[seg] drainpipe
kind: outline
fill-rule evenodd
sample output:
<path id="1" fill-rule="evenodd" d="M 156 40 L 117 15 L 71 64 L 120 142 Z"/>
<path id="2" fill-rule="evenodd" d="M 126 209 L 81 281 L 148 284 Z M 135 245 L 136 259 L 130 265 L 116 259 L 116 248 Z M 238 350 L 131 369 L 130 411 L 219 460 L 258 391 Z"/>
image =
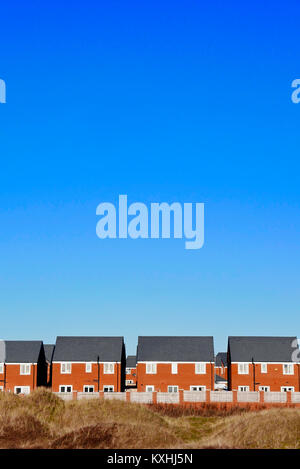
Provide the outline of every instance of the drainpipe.
<path id="1" fill-rule="evenodd" d="M 97 357 L 97 375 L 98 373 L 97 377 L 98 391 L 99 392 L 100 390 L 100 370 L 99 355 Z"/>
<path id="2" fill-rule="evenodd" d="M 256 382 L 255 381 L 255 367 L 254 358 L 252 357 L 253 373 L 253 390 L 255 391 Z"/>

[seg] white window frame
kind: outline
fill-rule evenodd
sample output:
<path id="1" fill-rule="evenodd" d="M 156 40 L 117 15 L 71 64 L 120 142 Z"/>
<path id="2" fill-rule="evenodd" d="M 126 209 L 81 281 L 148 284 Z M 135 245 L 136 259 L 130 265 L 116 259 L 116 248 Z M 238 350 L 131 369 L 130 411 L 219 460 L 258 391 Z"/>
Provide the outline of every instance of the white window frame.
<path id="1" fill-rule="evenodd" d="M 250 389 L 249 386 L 241 385 L 242 386 L 238 386 L 238 391 L 241 392 L 249 392 Z"/>
<path id="2" fill-rule="evenodd" d="M 294 364 L 292 363 L 284 363 L 282 366 L 284 376 L 285 375 L 294 375 Z M 285 371 L 285 367 L 289 368 Z"/>
<path id="3" fill-rule="evenodd" d="M 127 376 L 129 374 L 131 374 L 131 368 L 126 367 L 126 372 Z"/>
<path id="4" fill-rule="evenodd" d="M 261 374 L 264 374 L 268 372 L 268 367 L 267 363 L 261 363 Z"/>
<path id="5" fill-rule="evenodd" d="M 114 392 L 114 385 L 104 385 L 103 388 L 103 392 Z"/>
<path id="6" fill-rule="evenodd" d="M 0 363 L 0 374 L 3 374 L 4 372 L 4 363 Z"/>
<path id="7" fill-rule="evenodd" d="M 171 363 L 171 374 L 178 374 L 178 364 L 176 363 Z"/>
<path id="8" fill-rule="evenodd" d="M 125 380 L 125 384 L 128 385 L 133 385 L 134 383 L 134 381 L 130 379 L 129 380 Z"/>
<path id="9" fill-rule="evenodd" d="M 30 394 L 30 386 L 15 386 L 14 389 L 14 394 L 24 394 L 25 395 Z M 18 393 L 17 393 L 17 389 L 18 389 L 22 390 Z"/>
<path id="10" fill-rule="evenodd" d="M 103 373 L 106 374 L 115 374 L 115 363 L 113 362 L 105 362 L 103 365 Z"/>
<path id="11" fill-rule="evenodd" d="M 72 393 L 73 391 L 73 386 L 68 384 L 69 385 L 66 385 L 62 384 L 64 385 L 59 385 L 59 392 L 62 393 Z M 61 389 L 63 388 L 68 388 L 72 389 L 70 391 L 64 390 Z"/>
<path id="12" fill-rule="evenodd" d="M 204 362 L 199 362 L 195 363 L 195 374 L 206 374 L 206 363 Z"/>
<path id="13" fill-rule="evenodd" d="M 157 364 L 152 362 L 148 362 L 147 364 L 146 362 L 146 374 L 157 374 Z"/>
<path id="14" fill-rule="evenodd" d="M 21 363 L 20 366 L 20 375 L 31 375 L 31 364 L 29 363 Z"/>
<path id="15" fill-rule="evenodd" d="M 84 385 L 83 388 L 83 392 L 86 393 L 92 393 L 90 392 L 94 393 L 94 385 Z M 89 388 L 87 391 L 86 388 Z M 92 391 L 88 390 L 91 389 L 92 389 Z"/>
<path id="16" fill-rule="evenodd" d="M 85 372 L 88 373 L 92 373 L 92 363 L 90 362 L 86 362 L 85 367 Z"/>
<path id="17" fill-rule="evenodd" d="M 241 375 L 248 375 L 249 373 L 249 363 L 243 362 L 239 362 L 238 365 L 238 374 Z"/>
<path id="18" fill-rule="evenodd" d="M 296 389 L 292 386 L 282 386 L 281 388 L 281 392 L 294 392 L 295 390 Z"/>
<path id="19" fill-rule="evenodd" d="M 4 390 L 4 388 L 1 384 L 0 388 L 0 392 L 3 392 Z"/>
<path id="20" fill-rule="evenodd" d="M 179 391 L 179 387 L 176 385 L 168 385 L 168 393 L 178 393 Z"/>
<path id="21" fill-rule="evenodd" d="M 190 387 L 190 391 L 199 392 L 207 391 L 206 390 L 206 386 L 198 385 L 191 385 Z M 197 388 L 195 389 L 192 388 Z"/>
<path id="22" fill-rule="evenodd" d="M 72 363 L 70 362 L 62 362 L 60 368 L 60 373 L 63 374 L 71 374 L 72 372 Z"/>
<path id="23" fill-rule="evenodd" d="M 266 392 L 270 392 L 270 386 L 259 386 L 259 391 Z"/>
<path id="24" fill-rule="evenodd" d="M 155 390 L 155 386 L 153 385 L 146 385 L 146 392 L 154 392 Z"/>

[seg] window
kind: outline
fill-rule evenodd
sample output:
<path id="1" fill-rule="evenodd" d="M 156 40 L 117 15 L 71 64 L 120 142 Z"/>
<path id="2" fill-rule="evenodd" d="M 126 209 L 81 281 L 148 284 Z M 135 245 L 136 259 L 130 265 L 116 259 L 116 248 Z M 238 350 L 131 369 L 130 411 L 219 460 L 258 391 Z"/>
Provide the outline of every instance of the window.
<path id="1" fill-rule="evenodd" d="M 177 393 L 178 391 L 178 386 L 168 386 L 168 392 L 171 393 Z"/>
<path id="2" fill-rule="evenodd" d="M 197 386 L 190 386 L 190 391 L 205 391 L 206 389 L 206 387 L 204 386 L 199 386 L 195 385 Z"/>
<path id="3" fill-rule="evenodd" d="M 134 381 L 132 380 L 126 380 L 125 383 L 127 385 L 133 385 L 134 383 Z"/>
<path id="4" fill-rule="evenodd" d="M 155 387 L 152 385 L 147 385 L 146 388 L 146 392 L 154 392 Z"/>
<path id="5" fill-rule="evenodd" d="M 268 392 L 270 392 L 270 386 L 259 386 L 259 391 Z"/>
<path id="6" fill-rule="evenodd" d="M 146 366 L 146 374 L 156 374 L 157 370 L 157 368 L 156 363 L 147 363 Z"/>
<path id="7" fill-rule="evenodd" d="M 61 363 L 61 374 L 71 374 L 72 366 L 73 365 L 69 362 L 63 362 L 65 363 Z"/>
<path id="8" fill-rule="evenodd" d="M 29 394 L 30 392 L 30 386 L 16 386 L 14 389 L 14 393 L 17 394 Z"/>
<path id="9" fill-rule="evenodd" d="M 201 363 L 196 363 L 195 366 L 195 374 L 206 374 L 206 363 L 203 363 L 199 362 Z"/>
<path id="10" fill-rule="evenodd" d="M 104 374 L 114 374 L 114 363 L 104 363 Z"/>
<path id="11" fill-rule="evenodd" d="M 86 393 L 93 393 L 94 391 L 94 386 L 92 385 L 93 386 L 89 385 L 85 385 L 84 387 L 83 385 L 83 392 Z"/>
<path id="12" fill-rule="evenodd" d="M 114 387 L 113 385 L 109 385 L 107 386 L 103 386 L 103 391 L 106 392 L 114 392 Z"/>
<path id="13" fill-rule="evenodd" d="M 261 366 L 261 373 L 267 373 L 267 363 L 262 363 Z"/>
<path id="14" fill-rule="evenodd" d="M 92 363 L 87 362 L 85 368 L 86 373 L 91 373 L 92 371 Z"/>
<path id="15" fill-rule="evenodd" d="M 59 388 L 59 392 L 64 393 L 71 393 L 72 391 L 72 385 L 60 385 Z"/>
<path id="16" fill-rule="evenodd" d="M 249 392 L 249 386 L 238 386 L 238 391 L 243 392 Z"/>
<path id="17" fill-rule="evenodd" d="M 0 363 L 0 374 L 3 374 L 4 372 L 4 363 Z"/>
<path id="18" fill-rule="evenodd" d="M 238 374 L 249 374 L 249 364 L 247 363 L 238 363 Z"/>
<path id="19" fill-rule="evenodd" d="M 3 386 L 0 386 L 0 392 L 4 391 L 3 390 Z"/>
<path id="20" fill-rule="evenodd" d="M 178 372 L 178 368 L 177 363 L 172 363 L 171 366 L 171 373 L 173 374 L 177 374 Z"/>
<path id="21" fill-rule="evenodd" d="M 131 374 L 131 368 L 126 368 L 126 374 Z"/>
<path id="22" fill-rule="evenodd" d="M 291 392 L 294 392 L 294 387 L 289 387 L 283 386 L 285 387 L 281 387 L 281 392 L 289 392 L 287 391 Z"/>
<path id="23" fill-rule="evenodd" d="M 286 375 L 293 375 L 294 373 L 294 365 L 291 363 L 286 363 L 288 364 L 283 364 L 283 374 Z"/>
<path id="24" fill-rule="evenodd" d="M 20 364 L 20 375 L 30 375 L 31 373 L 31 364 Z"/>

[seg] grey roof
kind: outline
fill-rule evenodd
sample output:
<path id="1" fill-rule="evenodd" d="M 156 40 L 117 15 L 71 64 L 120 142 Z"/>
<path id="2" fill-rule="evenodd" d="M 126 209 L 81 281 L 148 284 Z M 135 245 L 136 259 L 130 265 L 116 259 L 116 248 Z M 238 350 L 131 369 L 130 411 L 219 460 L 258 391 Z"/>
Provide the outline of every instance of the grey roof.
<path id="1" fill-rule="evenodd" d="M 5 345 L 5 363 L 37 363 L 39 359 L 40 354 L 43 348 L 43 341 L 4 341 Z"/>
<path id="2" fill-rule="evenodd" d="M 219 367 L 223 366 L 222 365 L 226 367 L 227 365 L 227 352 L 220 352 L 216 355 L 215 362 L 215 366 Z"/>
<path id="3" fill-rule="evenodd" d="M 215 380 L 216 384 L 218 382 L 227 382 L 227 380 L 219 375 L 217 374 L 215 374 Z"/>
<path id="4" fill-rule="evenodd" d="M 136 366 L 136 356 L 134 355 L 129 355 L 131 356 L 127 356 L 126 363 L 126 367 L 129 368 L 135 368 Z"/>
<path id="5" fill-rule="evenodd" d="M 71 337 L 61 336 L 57 338 L 53 357 L 53 361 L 97 361 L 99 356 L 99 362 L 111 361 L 112 362 L 121 361 L 124 344 L 124 340 L 123 337 Z"/>
<path id="6" fill-rule="evenodd" d="M 50 364 L 52 361 L 52 359 L 54 351 L 55 345 L 53 344 L 44 344 L 44 346 L 46 361 L 48 361 Z"/>
<path id="7" fill-rule="evenodd" d="M 196 336 L 192 337 L 184 336 L 140 336 L 138 339 L 138 348 L 137 361 L 154 361 L 195 362 L 199 361 L 214 362 L 214 354 L 213 337 Z"/>
<path id="8" fill-rule="evenodd" d="M 253 360 L 257 362 L 291 362 L 293 353 L 298 347 L 296 337 L 257 337 L 254 336 L 250 337 L 228 337 L 228 345 L 230 353 L 230 358 L 232 362 L 251 362 Z"/>

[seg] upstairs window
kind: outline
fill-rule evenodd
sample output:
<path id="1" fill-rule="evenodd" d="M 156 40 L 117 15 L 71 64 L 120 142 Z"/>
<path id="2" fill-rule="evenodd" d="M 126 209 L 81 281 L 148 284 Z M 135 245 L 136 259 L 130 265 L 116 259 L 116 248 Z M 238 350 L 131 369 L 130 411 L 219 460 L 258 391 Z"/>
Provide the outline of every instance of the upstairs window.
<path id="1" fill-rule="evenodd" d="M 91 373 L 92 371 L 92 363 L 87 362 L 85 368 L 86 373 Z"/>
<path id="2" fill-rule="evenodd" d="M 267 363 L 262 363 L 261 366 L 261 373 L 267 373 Z"/>
<path id="3" fill-rule="evenodd" d="M 20 375 L 30 375 L 31 373 L 31 364 L 20 364 Z"/>
<path id="4" fill-rule="evenodd" d="M 3 374 L 4 372 L 4 363 L 0 363 L 0 374 Z"/>
<path id="5" fill-rule="evenodd" d="M 173 374 L 177 374 L 178 372 L 178 367 L 177 363 L 172 363 L 171 366 L 171 373 Z"/>
<path id="6" fill-rule="evenodd" d="M 71 374 L 72 368 L 71 363 L 69 362 L 63 362 L 65 363 L 61 363 L 61 374 Z"/>
<path id="7" fill-rule="evenodd" d="M 131 374 L 131 368 L 126 368 L 126 374 Z"/>
<path id="8" fill-rule="evenodd" d="M 294 365 L 291 363 L 286 363 L 288 364 L 283 364 L 283 374 L 286 375 L 293 375 L 294 373 Z"/>
<path id="9" fill-rule="evenodd" d="M 206 363 L 205 363 L 200 362 L 195 364 L 195 374 L 206 374 Z"/>
<path id="10" fill-rule="evenodd" d="M 249 363 L 239 363 L 238 366 L 238 374 L 249 374 Z"/>
<path id="11" fill-rule="evenodd" d="M 114 363 L 110 363 L 106 362 L 108 363 L 104 363 L 104 374 L 114 374 Z"/>
<path id="12" fill-rule="evenodd" d="M 156 363 L 147 363 L 146 366 L 146 374 L 156 374 L 157 370 L 157 368 Z"/>

